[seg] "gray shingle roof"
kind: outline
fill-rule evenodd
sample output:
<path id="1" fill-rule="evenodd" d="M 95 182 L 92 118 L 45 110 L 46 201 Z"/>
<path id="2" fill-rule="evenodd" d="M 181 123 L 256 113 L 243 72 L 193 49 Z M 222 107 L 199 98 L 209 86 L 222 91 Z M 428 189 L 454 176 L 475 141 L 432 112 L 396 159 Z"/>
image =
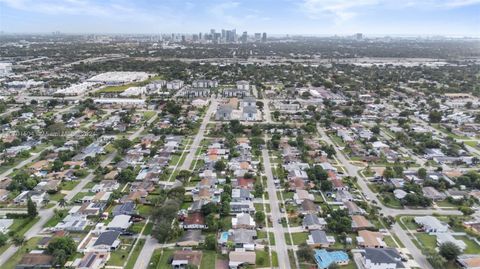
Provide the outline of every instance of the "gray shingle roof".
<path id="1" fill-rule="evenodd" d="M 121 233 L 117 231 L 106 231 L 108 232 L 104 232 L 101 234 L 100 235 L 96 241 L 95 240 L 94 246 L 103 245 L 107 245 L 112 246 L 113 244 L 117 239 Z"/>
<path id="2" fill-rule="evenodd" d="M 401 261 L 401 257 L 396 249 L 390 248 L 366 248 L 364 254 L 365 258 L 369 260 L 374 263 L 395 263 L 397 268 L 405 268 L 405 267 Z"/>

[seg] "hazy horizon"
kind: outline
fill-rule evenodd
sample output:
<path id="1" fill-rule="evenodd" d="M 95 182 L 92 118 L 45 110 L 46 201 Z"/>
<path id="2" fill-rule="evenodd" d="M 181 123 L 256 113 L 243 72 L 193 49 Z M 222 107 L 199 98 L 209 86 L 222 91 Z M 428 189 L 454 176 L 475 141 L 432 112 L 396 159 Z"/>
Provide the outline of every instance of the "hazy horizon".
<path id="1" fill-rule="evenodd" d="M 270 35 L 293 35 L 328 36 L 337 35 L 342 36 L 354 34 L 358 32 L 368 36 L 403 36 L 414 37 L 419 36 L 476 37 L 480 36 L 480 0 L 433 0 L 423 1 L 361 0 L 354 1 L 342 0 L 252 0 L 240 1 L 194 0 L 186 1 L 165 0 L 160 2 L 145 0 L 131 2 L 123 0 L 109 0 L 105 1 L 91 0 L 0 0 L 0 31 L 7 33 L 49 33 L 57 31 L 68 34 L 123 34 L 204 33 L 214 28 L 218 31 L 222 29 L 237 29 L 237 34 L 247 31 L 251 34 L 255 32 L 266 32 Z"/>

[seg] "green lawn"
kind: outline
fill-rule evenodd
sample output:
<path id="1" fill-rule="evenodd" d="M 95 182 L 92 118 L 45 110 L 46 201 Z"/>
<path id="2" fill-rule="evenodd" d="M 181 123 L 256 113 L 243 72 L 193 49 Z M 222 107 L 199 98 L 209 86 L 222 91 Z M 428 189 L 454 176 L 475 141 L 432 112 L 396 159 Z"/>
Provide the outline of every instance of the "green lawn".
<path id="1" fill-rule="evenodd" d="M 309 233 L 305 232 L 302 232 L 298 233 L 292 233 L 293 245 L 298 245 L 305 242 L 307 240 Z M 285 237 L 287 245 L 292 245 L 292 243 L 290 239 L 290 235 L 289 233 L 285 233 Z"/>
<path id="2" fill-rule="evenodd" d="M 386 246 L 396 248 L 398 247 L 397 245 L 391 236 L 386 236 L 383 238 L 384 242 L 388 245 Z"/>
<path id="3" fill-rule="evenodd" d="M 73 180 L 71 181 L 62 181 L 61 186 L 62 190 L 72 190 L 75 186 L 79 184 L 80 181 L 78 180 Z"/>
<path id="4" fill-rule="evenodd" d="M 408 216 L 400 216 L 398 220 L 399 222 L 400 220 L 400 226 L 401 224 L 402 228 L 410 230 L 415 230 L 420 227 L 414 222 L 414 217 Z"/>
<path id="5" fill-rule="evenodd" d="M 266 243 L 268 239 L 267 236 L 267 232 L 263 231 L 257 231 L 257 238 L 260 239 L 265 239 L 265 241 Z M 270 245 L 275 245 L 275 240 L 273 232 L 269 232 L 270 241 Z"/>
<path id="6" fill-rule="evenodd" d="M 143 235 L 150 235 L 152 232 L 153 227 L 153 223 L 151 222 L 149 222 L 146 226 L 143 232 Z"/>
<path id="7" fill-rule="evenodd" d="M 436 203 L 438 207 L 451 207 L 456 208 L 457 206 L 451 203 L 446 199 L 442 201 L 438 201 L 434 202 Z"/>
<path id="8" fill-rule="evenodd" d="M 430 235 L 426 233 L 416 233 L 415 235 L 421 245 L 424 250 L 434 250 L 436 247 L 436 236 L 434 235 Z"/>
<path id="9" fill-rule="evenodd" d="M 255 210 L 258 211 L 264 211 L 263 204 L 261 203 L 254 203 Z M 265 207 L 267 211 L 267 213 L 271 211 L 270 208 L 270 204 L 265 204 Z"/>
<path id="10" fill-rule="evenodd" d="M 140 239 L 137 244 L 126 265 L 124 268 L 127 269 L 133 269 L 136 261 L 145 243 L 145 239 Z"/>
<path id="11" fill-rule="evenodd" d="M 148 269 L 156 269 L 171 268 L 171 266 L 168 262 L 174 251 L 175 250 L 169 249 L 162 249 L 156 249 L 153 254 L 151 259 L 149 263 Z"/>
<path id="12" fill-rule="evenodd" d="M 393 208 L 399 209 L 403 209 L 403 207 L 400 201 L 401 200 L 396 199 L 393 193 L 387 193 L 383 193 L 380 195 L 380 199 L 383 204 L 388 207 Z"/>
<path id="13" fill-rule="evenodd" d="M 51 201 L 57 201 L 57 202 L 61 199 L 62 199 L 67 195 L 65 194 L 60 193 L 62 192 L 58 192 L 54 194 L 49 194 L 49 197 Z"/>
<path id="14" fill-rule="evenodd" d="M 467 246 L 467 247 L 464 252 L 464 254 L 479 254 L 480 252 L 480 246 L 474 241 L 470 239 L 466 236 L 455 236 L 455 238 L 460 240 L 464 241 Z"/>
<path id="15" fill-rule="evenodd" d="M 153 206 L 147 205 L 138 205 L 137 209 L 139 214 L 143 216 L 147 216 L 151 214 L 153 209 Z"/>
<path id="16" fill-rule="evenodd" d="M 40 239 L 39 237 L 36 237 L 29 240 L 23 245 L 20 248 L 13 256 L 9 258 L 7 262 L 2 265 L 2 269 L 14 269 L 17 264 L 22 259 L 23 255 L 36 248 L 37 244 Z"/>
<path id="17" fill-rule="evenodd" d="M 67 216 L 68 210 L 66 209 L 62 210 L 60 210 L 50 219 L 45 223 L 44 227 L 53 227 L 56 225 Z"/>
<path id="18" fill-rule="evenodd" d="M 76 194 L 71 200 L 72 202 L 83 198 L 83 197 L 91 195 L 92 195 L 96 194 L 92 192 L 80 192 Z"/>
<path id="19" fill-rule="evenodd" d="M 200 269 L 206 269 L 215 268 L 216 258 L 216 252 L 214 251 L 203 251 L 202 259 L 201 262 Z"/>
<path id="20" fill-rule="evenodd" d="M 30 218 L 14 219 L 14 221 L 12 225 L 9 230 L 14 232 L 19 235 L 22 235 L 26 233 L 40 218 L 40 217 L 36 216 L 38 217 L 32 218 L 34 219 Z"/>
<path id="21" fill-rule="evenodd" d="M 270 265 L 269 252 L 267 251 L 257 250 L 256 253 L 256 267 L 259 268 L 266 267 L 270 267 Z"/>
<path id="22" fill-rule="evenodd" d="M 107 263 L 107 265 L 118 266 L 123 266 L 126 261 L 129 254 L 131 250 L 133 245 L 133 241 L 131 240 L 126 240 L 122 239 L 121 241 L 122 241 L 118 249 L 116 250 L 111 252 L 111 254 L 110 258 Z"/>
<path id="23" fill-rule="evenodd" d="M 476 147 L 478 143 L 475 141 L 464 141 L 464 145 L 465 144 L 472 147 Z"/>
<path id="24" fill-rule="evenodd" d="M 276 268 L 277 267 L 279 266 L 278 259 L 278 254 L 274 251 L 272 251 L 272 267 Z"/>
<path id="25" fill-rule="evenodd" d="M 155 111 L 148 111 L 144 112 L 143 116 L 145 121 L 147 121 L 153 117 L 156 113 Z"/>

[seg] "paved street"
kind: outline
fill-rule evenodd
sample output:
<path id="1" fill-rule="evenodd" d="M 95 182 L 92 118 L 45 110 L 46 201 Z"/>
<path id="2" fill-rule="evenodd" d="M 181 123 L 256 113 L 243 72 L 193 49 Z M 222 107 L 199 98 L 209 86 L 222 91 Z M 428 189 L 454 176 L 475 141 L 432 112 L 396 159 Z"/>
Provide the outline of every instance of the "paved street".
<path id="1" fill-rule="evenodd" d="M 40 219 L 25 233 L 25 240 L 28 240 L 40 234 L 46 222 L 54 216 L 54 210 L 60 208 L 58 204 L 53 207 L 48 209 L 43 209 L 39 210 L 39 215 Z M 86 185 L 95 177 L 93 170 L 90 170 L 88 175 L 79 182 L 64 198 L 66 202 L 71 202 L 74 196 L 83 190 Z M 10 247 L 0 255 L 0 265 L 4 264 L 19 248 L 13 245 Z M 112 161 L 116 154 L 116 152 L 112 152 L 102 161 L 100 165 L 104 167 Z M 140 136 L 144 128 L 143 125 L 140 129 L 133 134 L 129 136 L 129 140 L 133 140 Z M 155 120 L 157 116 L 157 114 L 148 121 L 148 125 Z"/>
<path id="2" fill-rule="evenodd" d="M 192 163 L 195 157 L 196 153 L 196 151 L 200 145 L 204 137 L 206 129 L 212 115 L 216 110 L 217 104 L 217 100 L 213 99 L 210 99 L 211 102 L 204 117 L 198 132 L 190 146 L 190 151 L 186 157 L 184 162 L 182 166 L 181 165 L 181 170 L 189 170 Z"/>
<path id="3" fill-rule="evenodd" d="M 201 125 L 198 132 L 195 137 L 192 143 L 190 144 L 188 154 L 185 159 L 181 166 L 181 170 L 189 170 L 192 163 L 195 158 L 197 148 L 199 147 L 204 137 L 206 129 L 212 115 L 216 109 L 217 104 L 216 100 L 212 98 L 210 104 L 208 108 L 205 116 L 202 121 Z M 151 236 L 148 236 L 144 245 L 136 261 L 134 269 L 146 269 L 152 256 L 155 249 L 161 247 L 162 245 L 158 243 L 156 239 Z"/>
<path id="4" fill-rule="evenodd" d="M 276 242 L 275 247 L 278 255 L 279 263 L 279 268 L 284 269 L 291 269 L 287 246 L 286 244 L 284 230 L 281 224 L 278 223 L 278 220 L 282 218 L 283 214 L 280 212 L 279 205 L 280 201 L 278 200 L 272 172 L 271 165 L 269 157 L 268 150 L 264 149 L 263 148 L 262 153 L 263 162 L 266 178 L 267 176 L 267 189 L 269 196 L 271 211 L 271 215 L 274 237 Z"/>
<path id="5" fill-rule="evenodd" d="M 317 127 L 318 131 L 322 139 L 328 143 L 334 145 L 337 152 L 336 155 L 337 160 L 343 165 L 350 176 L 355 176 L 358 178 L 357 182 L 363 193 L 363 195 L 371 201 L 375 201 L 376 205 L 380 207 L 380 213 L 387 216 L 408 215 L 430 215 L 433 213 L 437 213 L 447 215 L 463 215 L 460 211 L 456 210 L 428 209 L 394 209 L 384 206 L 377 197 L 377 196 L 368 186 L 364 178 L 358 172 L 359 168 L 351 164 L 335 144 L 320 126 Z M 422 253 L 414 244 L 403 229 L 397 224 L 392 227 L 392 231 L 396 234 L 411 253 L 414 259 L 421 268 L 430 269 L 432 268 Z"/>

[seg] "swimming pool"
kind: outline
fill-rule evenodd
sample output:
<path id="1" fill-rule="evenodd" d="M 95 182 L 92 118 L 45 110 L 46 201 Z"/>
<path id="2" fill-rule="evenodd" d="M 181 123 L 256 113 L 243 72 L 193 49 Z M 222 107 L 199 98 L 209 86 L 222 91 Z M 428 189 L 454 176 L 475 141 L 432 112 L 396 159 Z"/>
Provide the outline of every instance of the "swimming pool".
<path id="1" fill-rule="evenodd" d="M 229 233 L 227 232 L 222 232 L 220 236 L 219 243 L 226 243 L 228 241 Z"/>

